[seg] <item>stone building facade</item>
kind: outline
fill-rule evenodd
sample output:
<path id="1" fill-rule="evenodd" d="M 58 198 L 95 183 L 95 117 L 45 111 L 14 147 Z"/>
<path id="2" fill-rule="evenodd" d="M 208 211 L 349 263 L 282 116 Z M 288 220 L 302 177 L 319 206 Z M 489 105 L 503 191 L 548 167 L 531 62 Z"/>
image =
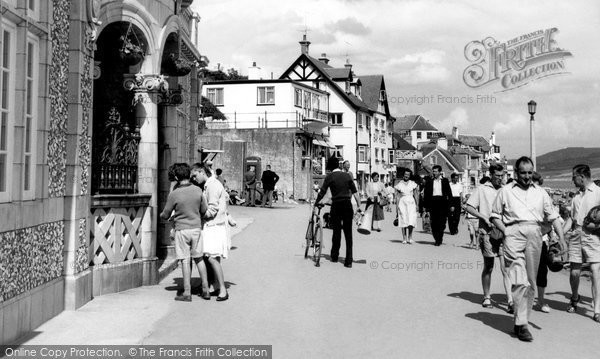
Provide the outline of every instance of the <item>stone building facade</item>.
<path id="1" fill-rule="evenodd" d="M 0 344 L 12 343 L 61 311 L 79 308 L 97 295 L 157 282 L 161 249 L 167 253 L 170 241 L 162 235 L 166 227 L 157 221 L 157 212 L 164 203 L 169 186 L 166 176 L 166 168 L 175 161 L 194 161 L 200 85 L 196 75 L 196 65 L 205 60 L 191 42 L 199 17 L 189 9 L 192 0 L 136 0 L 124 1 L 90 0 L 0 0 L 1 77 L 0 130 L 0 298 Z"/>

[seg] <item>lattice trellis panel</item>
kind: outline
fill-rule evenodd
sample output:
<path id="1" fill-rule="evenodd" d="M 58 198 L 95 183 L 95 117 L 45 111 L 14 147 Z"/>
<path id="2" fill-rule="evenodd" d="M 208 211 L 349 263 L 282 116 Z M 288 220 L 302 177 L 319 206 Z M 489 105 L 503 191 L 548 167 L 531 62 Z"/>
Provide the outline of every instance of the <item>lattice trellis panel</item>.
<path id="1" fill-rule="evenodd" d="M 92 214 L 94 219 L 91 234 L 92 255 L 91 260 L 93 265 L 98 265 L 108 263 L 117 263 L 137 258 L 141 256 L 141 225 L 144 212 L 148 207 L 143 207 L 120 208 L 98 208 L 92 209 Z"/>

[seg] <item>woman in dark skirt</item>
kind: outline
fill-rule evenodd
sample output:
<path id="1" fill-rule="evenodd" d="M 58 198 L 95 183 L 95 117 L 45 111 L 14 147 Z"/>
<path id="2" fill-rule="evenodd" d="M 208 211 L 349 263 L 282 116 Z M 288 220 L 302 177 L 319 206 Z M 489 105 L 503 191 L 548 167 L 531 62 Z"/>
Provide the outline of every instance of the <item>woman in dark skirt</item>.
<path id="1" fill-rule="evenodd" d="M 379 175 L 376 171 L 371 174 L 371 179 L 372 181 L 367 184 L 366 189 L 366 193 L 368 197 L 366 208 L 368 209 L 372 204 L 373 208 L 373 220 L 372 229 L 376 231 L 381 232 L 381 227 L 380 223 L 384 218 L 384 212 L 382 204 L 381 205 L 382 200 L 385 196 L 383 183 L 379 181 Z"/>

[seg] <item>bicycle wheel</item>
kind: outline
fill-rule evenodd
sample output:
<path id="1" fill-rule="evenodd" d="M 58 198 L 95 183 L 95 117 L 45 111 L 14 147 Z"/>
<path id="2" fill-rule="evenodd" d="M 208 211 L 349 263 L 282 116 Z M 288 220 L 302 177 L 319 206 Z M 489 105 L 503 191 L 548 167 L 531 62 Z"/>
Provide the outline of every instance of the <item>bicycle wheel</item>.
<path id="1" fill-rule="evenodd" d="M 320 222 L 316 224 L 316 226 L 314 234 L 314 239 L 315 241 L 314 246 L 314 250 L 315 266 L 319 267 L 320 265 L 320 260 L 322 249 L 322 241 L 323 233 L 322 228 Z"/>
<path id="2" fill-rule="evenodd" d="M 306 241 L 304 259 L 308 258 L 308 254 L 309 248 L 310 248 L 313 241 L 313 234 L 314 223 L 312 219 L 309 222 L 305 236 Z"/>

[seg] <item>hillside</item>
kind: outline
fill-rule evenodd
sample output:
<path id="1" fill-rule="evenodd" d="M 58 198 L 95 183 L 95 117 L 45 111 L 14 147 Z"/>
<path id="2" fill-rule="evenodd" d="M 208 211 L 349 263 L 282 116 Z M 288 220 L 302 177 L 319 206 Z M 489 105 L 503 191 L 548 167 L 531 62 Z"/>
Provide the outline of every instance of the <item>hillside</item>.
<path id="1" fill-rule="evenodd" d="M 560 174 L 565 172 L 570 173 L 572 167 L 580 163 L 587 164 L 592 168 L 600 167 L 600 148 L 569 147 L 559 150 L 550 152 L 537 157 L 537 170 L 545 176 L 551 176 Z"/>
<path id="2" fill-rule="evenodd" d="M 571 173 L 572 167 L 578 164 L 588 164 L 592 169 L 596 168 L 600 168 L 600 148 L 569 147 L 559 150 L 553 151 L 537 157 L 537 169 L 545 177 L 566 176 L 570 177 Z M 512 165 L 517 159 L 509 161 Z"/>

